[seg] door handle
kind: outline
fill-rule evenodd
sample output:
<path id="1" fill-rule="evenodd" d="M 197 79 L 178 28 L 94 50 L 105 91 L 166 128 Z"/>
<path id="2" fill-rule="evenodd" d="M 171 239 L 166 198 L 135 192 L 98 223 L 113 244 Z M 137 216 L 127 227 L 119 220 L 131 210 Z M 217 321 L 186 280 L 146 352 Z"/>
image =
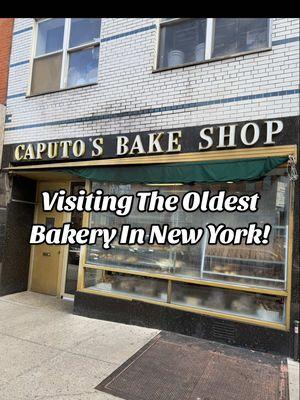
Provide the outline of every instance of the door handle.
<path id="1" fill-rule="evenodd" d="M 43 256 L 51 256 L 51 253 L 49 252 L 43 252 L 43 254 L 42 252 Z"/>

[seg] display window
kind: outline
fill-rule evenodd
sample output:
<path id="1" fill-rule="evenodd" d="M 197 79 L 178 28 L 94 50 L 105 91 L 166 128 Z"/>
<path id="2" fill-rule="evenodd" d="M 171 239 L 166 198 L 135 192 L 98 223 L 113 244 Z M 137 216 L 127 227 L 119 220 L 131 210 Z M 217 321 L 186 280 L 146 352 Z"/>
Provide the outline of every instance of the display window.
<path id="1" fill-rule="evenodd" d="M 269 223 L 272 227 L 268 245 L 248 245 L 243 241 L 237 245 L 208 245 L 205 237 L 196 245 L 121 245 L 114 242 L 110 250 L 104 250 L 100 241 L 88 246 L 82 251 L 80 290 L 102 295 L 131 299 L 135 298 L 189 311 L 266 325 L 285 330 L 287 322 L 289 272 L 290 224 L 291 218 L 290 195 L 290 182 L 285 168 L 276 168 L 261 180 L 207 184 L 177 184 L 151 185 L 151 189 L 156 190 L 165 195 L 175 194 L 180 197 L 191 190 L 199 192 L 209 189 L 213 195 L 224 189 L 229 194 L 244 195 L 256 193 L 260 195 L 258 211 L 254 213 L 250 211 L 242 212 L 185 212 L 179 206 L 176 212 L 139 212 L 135 203 L 129 216 L 119 216 L 111 212 L 98 212 L 85 213 L 84 219 L 88 227 L 117 226 L 129 224 L 133 227 L 143 227 L 147 232 L 152 224 L 167 224 L 171 227 L 195 227 L 204 226 L 208 223 L 221 224 L 234 228 L 257 222 L 260 226 Z M 148 184 L 125 184 L 90 182 L 90 191 L 102 189 L 104 193 L 120 195 L 131 194 L 150 189 Z"/>

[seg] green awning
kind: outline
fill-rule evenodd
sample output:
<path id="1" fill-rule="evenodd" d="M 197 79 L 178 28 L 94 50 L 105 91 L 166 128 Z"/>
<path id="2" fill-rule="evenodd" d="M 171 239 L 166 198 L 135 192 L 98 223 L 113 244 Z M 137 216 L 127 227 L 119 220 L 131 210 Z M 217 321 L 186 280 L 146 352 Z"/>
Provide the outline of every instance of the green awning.
<path id="1" fill-rule="evenodd" d="M 196 162 L 180 163 L 136 165 L 106 166 L 79 168 L 69 168 L 63 170 L 76 176 L 94 181 L 102 182 L 131 183 L 204 183 L 253 180 L 258 180 L 275 168 L 284 163 L 288 160 L 288 156 L 284 157 L 269 157 L 242 159 Z"/>

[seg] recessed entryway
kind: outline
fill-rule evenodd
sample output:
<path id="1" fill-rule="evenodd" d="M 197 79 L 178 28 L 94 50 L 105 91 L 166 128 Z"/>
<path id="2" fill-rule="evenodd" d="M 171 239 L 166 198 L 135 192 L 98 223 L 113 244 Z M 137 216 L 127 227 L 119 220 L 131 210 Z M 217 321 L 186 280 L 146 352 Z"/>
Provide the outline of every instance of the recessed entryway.
<path id="1" fill-rule="evenodd" d="M 29 290 L 35 292 L 61 297 L 73 297 L 77 288 L 77 281 L 80 253 L 80 245 L 49 245 L 44 243 L 32 246 L 29 279 Z M 39 181 L 37 184 L 37 191 L 34 222 L 36 224 L 44 224 L 47 228 L 56 227 L 61 227 L 64 223 L 69 222 L 75 229 L 80 229 L 82 225 L 82 213 L 76 211 L 71 213 L 59 212 L 54 209 L 51 211 L 44 211 L 42 205 L 42 197 L 41 193 L 44 191 L 53 192 L 64 188 L 70 195 L 76 195 L 80 189 L 84 189 L 85 185 L 84 181 L 75 182 L 71 181 Z"/>

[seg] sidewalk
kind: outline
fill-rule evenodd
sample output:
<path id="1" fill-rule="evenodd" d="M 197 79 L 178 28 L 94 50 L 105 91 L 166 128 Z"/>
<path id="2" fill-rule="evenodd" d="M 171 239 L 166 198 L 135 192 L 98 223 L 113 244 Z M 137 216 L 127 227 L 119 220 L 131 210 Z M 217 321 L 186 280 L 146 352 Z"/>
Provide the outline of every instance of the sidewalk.
<path id="1" fill-rule="evenodd" d="M 296 362 L 290 359 L 288 359 L 288 363 L 289 383 L 289 390 L 290 400 L 299 400 L 300 396 L 299 383 L 299 378 L 300 374 L 299 367 L 299 362 Z"/>
<path id="2" fill-rule="evenodd" d="M 121 398 L 95 389 L 105 378 L 111 379 L 110 375 L 130 358 L 134 358 L 136 353 L 157 336 L 160 331 L 81 317 L 72 314 L 72 302 L 59 300 L 52 297 L 28 292 L 24 292 L 0 298 L 0 386 L 1 400 L 39 400 L 43 399 L 68 400 L 116 400 Z M 240 351 L 234 348 L 205 341 L 197 345 L 197 340 L 181 336 L 179 339 L 170 334 L 164 340 L 171 350 L 170 355 L 176 356 L 178 349 L 171 346 L 183 345 L 188 347 L 195 346 L 206 348 L 215 355 L 211 362 L 219 364 L 221 345 L 225 350 L 229 360 L 233 358 L 239 362 L 243 362 L 242 358 L 253 357 L 253 353 L 244 349 Z M 299 389 L 298 364 L 288 359 L 290 388 L 290 400 L 298 399 L 296 390 Z M 163 356 L 159 349 L 165 349 L 165 344 L 157 340 L 157 351 L 158 365 L 163 364 Z M 143 375 L 152 367 L 146 361 L 145 368 L 140 373 L 140 384 L 150 378 Z M 254 368 L 258 370 L 262 366 L 254 363 Z M 234 398 L 224 396 L 222 400 L 230 400 Z M 128 382 L 122 381 L 121 390 Z M 155 381 L 151 380 L 151 384 L 155 386 Z M 236 387 L 237 395 L 240 388 Z M 214 373 L 211 369 L 209 376 Z M 243 357 L 238 356 L 243 353 Z"/>
<path id="3" fill-rule="evenodd" d="M 0 298 L 0 396 L 1 400 L 53 399 L 58 400 L 116 400 L 116 397 L 98 391 L 94 389 L 98 384 L 157 334 L 157 330 L 148 329 L 86 318 L 73 315 L 72 310 L 73 304 L 69 301 L 61 301 L 52 297 L 28 292 L 24 292 Z"/>

